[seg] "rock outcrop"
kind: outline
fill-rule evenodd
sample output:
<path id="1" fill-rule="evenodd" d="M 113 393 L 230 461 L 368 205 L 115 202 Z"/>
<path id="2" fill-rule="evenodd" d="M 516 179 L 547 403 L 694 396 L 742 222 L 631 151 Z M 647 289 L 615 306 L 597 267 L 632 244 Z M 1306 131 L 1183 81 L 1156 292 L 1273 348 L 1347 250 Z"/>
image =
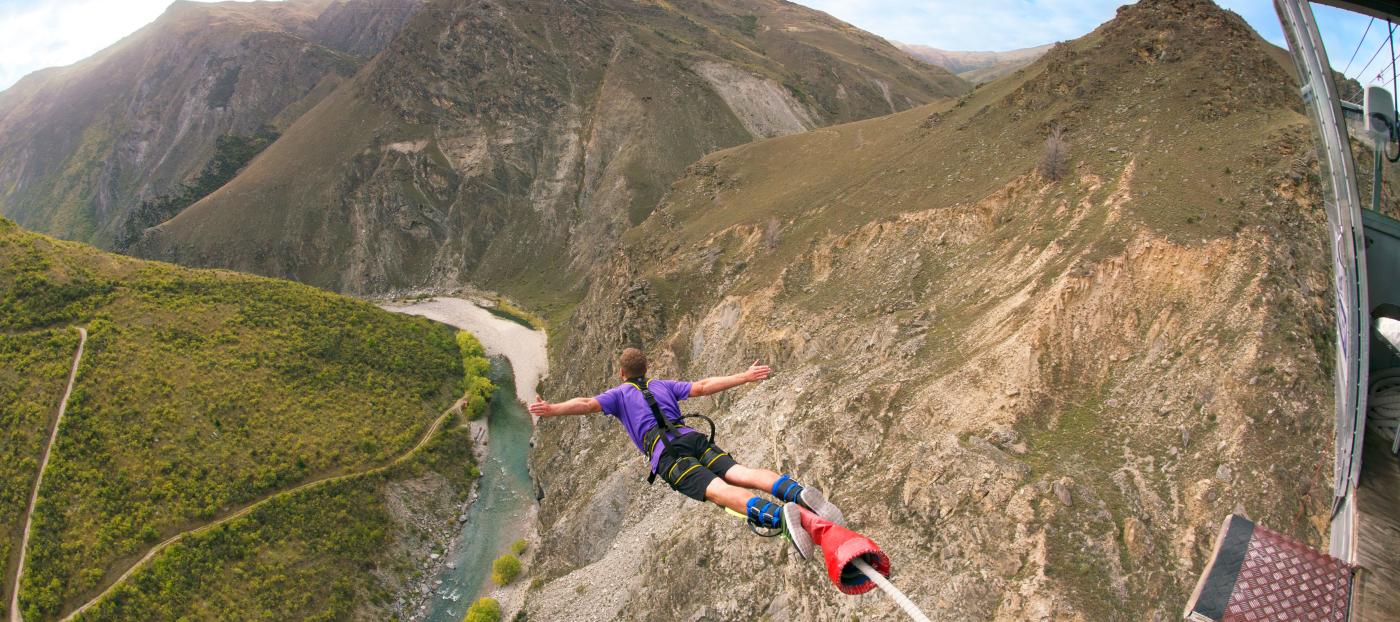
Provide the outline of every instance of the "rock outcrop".
<path id="1" fill-rule="evenodd" d="M 773 0 L 540 2 L 442 0 L 422 9 L 380 55 L 292 126 L 238 178 L 173 219 L 148 231 L 137 253 L 187 264 L 221 266 L 291 278 L 346 292 L 367 293 L 468 282 L 509 291 L 537 305 L 577 298 L 578 279 L 609 254 L 623 231 L 645 219 L 680 172 L 707 153 L 760 138 L 884 114 L 965 93 L 970 85 L 942 70 L 917 61 L 883 40 L 802 6 Z"/>
<path id="2" fill-rule="evenodd" d="M 735 372 L 757 357 L 776 367 L 767 383 L 691 405 L 718 419 L 721 445 L 746 463 L 787 471 L 819 486 L 842 505 L 849 520 L 885 547 L 904 591 L 944 619 L 1071 620 L 1174 618 L 1207 557 L 1220 516 L 1235 510 L 1313 543 L 1322 541 L 1330 491 L 1325 473 L 1330 451 L 1328 254 L 1308 131 L 1288 70 L 1241 19 L 1205 1 L 1142 0 L 1079 41 L 1058 46 L 1018 75 L 987 85 L 960 101 L 723 151 L 698 162 L 593 278 L 589 294 L 555 337 L 554 396 L 595 393 L 615 375 L 610 360 L 626 344 L 647 347 L 660 376 L 698 377 Z M 644 466 L 612 420 L 601 418 L 542 421 L 534 471 L 542 477 L 540 587 L 526 601 L 529 619 L 897 619 L 892 604 L 843 596 L 829 586 L 818 563 L 801 563 L 780 543 L 748 537 L 738 521 L 658 486 L 643 486 Z M 1055 183 L 1035 173 L 1045 136 L 1060 127 L 1070 147 L 1069 175 Z"/>
<path id="3" fill-rule="evenodd" d="M 282 3 L 229 3 L 175 2 L 158 20 L 94 56 L 73 65 L 36 71 L 0 94 L 0 213 L 30 229 L 111 248 L 140 203 L 179 193 L 216 155 L 220 138 L 247 137 L 284 128 L 353 73 L 388 40 L 418 3 L 414 0 L 293 0 Z"/>

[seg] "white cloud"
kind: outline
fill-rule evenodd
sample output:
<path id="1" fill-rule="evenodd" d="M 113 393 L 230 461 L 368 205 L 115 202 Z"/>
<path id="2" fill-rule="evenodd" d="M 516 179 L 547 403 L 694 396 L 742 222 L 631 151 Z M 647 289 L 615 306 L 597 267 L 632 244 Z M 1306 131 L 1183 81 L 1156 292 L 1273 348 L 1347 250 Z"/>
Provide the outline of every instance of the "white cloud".
<path id="1" fill-rule="evenodd" d="M 0 0 L 0 89 L 7 88 L 27 74 L 42 68 L 72 64 L 101 50 L 156 19 L 172 0 Z"/>

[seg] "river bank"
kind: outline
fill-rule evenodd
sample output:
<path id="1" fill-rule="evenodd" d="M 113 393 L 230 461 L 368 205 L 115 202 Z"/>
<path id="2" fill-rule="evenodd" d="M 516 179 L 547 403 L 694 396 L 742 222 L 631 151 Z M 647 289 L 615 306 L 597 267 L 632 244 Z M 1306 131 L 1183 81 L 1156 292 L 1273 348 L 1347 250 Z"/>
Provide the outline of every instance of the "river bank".
<path id="1" fill-rule="evenodd" d="M 490 377 L 497 386 L 486 417 L 470 423 L 481 475 L 460 523 L 460 531 L 445 544 L 444 550 L 423 573 L 412 590 L 423 598 L 411 607 L 410 619 L 434 622 L 458 622 L 472 601 L 488 592 L 512 610 L 511 602 L 520 600 L 521 585 L 492 589 L 489 579 L 492 560 L 508 551 L 511 543 L 520 538 L 530 543 L 525 562 L 536 547 L 534 486 L 527 462 L 533 426 L 523 404 L 534 396 L 540 379 L 548 372 L 544 333 L 498 316 L 465 298 L 438 297 L 379 303 L 385 310 L 426 317 L 475 334 L 492 360 Z"/>
<path id="2" fill-rule="evenodd" d="M 418 300 L 391 301 L 378 304 L 385 310 L 428 318 L 470 332 L 476 336 L 490 356 L 505 356 L 509 361 L 515 377 L 515 393 L 518 400 L 526 404 L 534 398 L 539 382 L 548 374 L 547 341 L 546 334 L 493 314 L 483 306 L 492 303 L 464 298 L 442 296 Z"/>

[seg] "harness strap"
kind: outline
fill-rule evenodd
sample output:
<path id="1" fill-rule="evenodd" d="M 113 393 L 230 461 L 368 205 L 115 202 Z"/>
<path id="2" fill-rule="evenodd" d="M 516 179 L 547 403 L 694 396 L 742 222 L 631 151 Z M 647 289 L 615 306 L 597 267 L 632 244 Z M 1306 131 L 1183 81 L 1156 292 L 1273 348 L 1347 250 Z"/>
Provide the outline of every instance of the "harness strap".
<path id="1" fill-rule="evenodd" d="M 670 419 L 663 414 L 654 396 L 649 389 L 649 381 L 645 377 L 630 378 L 626 382 L 638 389 L 643 395 L 656 422 L 658 430 L 662 430 L 655 439 L 648 443 L 648 451 L 646 458 L 649 464 L 656 443 L 664 437 L 663 452 L 670 441 L 681 435 Z M 653 483 L 657 475 L 653 470 L 648 477 L 648 484 Z"/>

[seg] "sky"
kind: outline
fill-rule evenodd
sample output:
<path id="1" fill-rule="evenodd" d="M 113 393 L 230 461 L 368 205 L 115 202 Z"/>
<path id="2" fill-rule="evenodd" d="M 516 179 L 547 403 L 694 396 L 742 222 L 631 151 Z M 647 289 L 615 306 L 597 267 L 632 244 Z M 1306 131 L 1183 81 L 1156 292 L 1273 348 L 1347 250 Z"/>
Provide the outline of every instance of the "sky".
<path id="1" fill-rule="evenodd" d="M 1124 0 L 909 0 L 795 0 L 800 3 L 821 10 L 861 28 L 899 42 L 921 44 L 949 50 L 981 50 L 1004 51 L 1077 38 L 1112 18 Z M 1370 18 L 1328 6 L 1314 5 L 1314 10 L 1330 59 L 1342 69 L 1365 31 Z M 1286 44 L 1271 0 L 1215 0 L 1218 4 L 1241 15 L 1265 39 L 1279 46 Z M 1372 26 L 1358 60 L 1348 73 L 1354 77 L 1370 55 L 1378 49 L 1386 31 L 1384 22 Z M 1383 52 L 1370 69 L 1370 74 L 1389 62 L 1388 50 Z"/>
<path id="2" fill-rule="evenodd" d="M 952 50 L 1007 50 L 1078 38 L 1112 17 L 1123 0 L 850 0 L 796 0 L 888 39 Z M 71 64 L 95 53 L 157 18 L 171 0 L 0 0 L 0 89 L 7 88 L 24 75 L 41 68 Z M 1385 23 L 1372 24 L 1364 42 L 1361 37 L 1371 19 L 1329 7 L 1314 7 L 1330 59 L 1341 70 L 1355 50 L 1357 58 L 1347 72 L 1354 78 L 1386 39 Z M 1265 39 L 1282 46 L 1285 42 L 1270 0 L 1217 0 L 1221 5 L 1242 15 Z M 1368 79 L 1391 62 L 1387 48 L 1367 67 Z"/>
<path id="3" fill-rule="evenodd" d="M 95 53 L 154 20 L 170 4 L 170 0 L 0 0 L 0 89 L 7 88 L 24 75 L 41 68 L 71 64 Z"/>

